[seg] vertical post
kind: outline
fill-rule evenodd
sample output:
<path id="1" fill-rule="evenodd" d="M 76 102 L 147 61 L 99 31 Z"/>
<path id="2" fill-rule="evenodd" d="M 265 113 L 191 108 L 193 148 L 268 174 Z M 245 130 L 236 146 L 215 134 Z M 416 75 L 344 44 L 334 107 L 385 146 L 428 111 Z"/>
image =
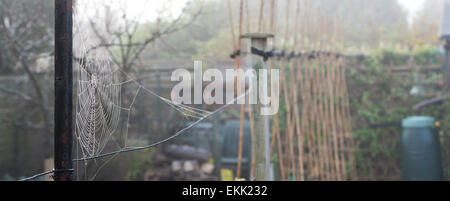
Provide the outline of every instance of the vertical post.
<path id="1" fill-rule="evenodd" d="M 255 124 L 254 128 L 254 132 L 255 140 L 254 138 L 255 152 L 254 156 L 255 158 L 255 180 L 260 181 L 266 181 L 271 180 L 270 155 L 270 123 L 269 116 L 265 115 L 261 115 L 261 108 L 265 106 L 260 102 L 260 98 L 257 105 L 255 105 L 252 111 Z M 255 33 L 243 35 L 243 38 L 247 38 L 251 40 L 247 48 L 247 53 L 253 53 L 248 58 L 248 64 L 251 68 L 255 69 L 257 74 L 256 78 L 258 82 L 258 89 L 252 89 L 254 90 L 258 90 L 259 97 L 268 97 L 268 83 L 261 83 L 259 77 L 259 69 L 265 69 L 269 72 L 268 64 L 266 59 L 261 55 L 254 53 L 254 50 L 261 52 L 259 53 L 268 51 L 268 38 L 272 38 L 274 36 L 270 34 Z M 262 87 L 261 84 L 265 84 Z"/>
<path id="2" fill-rule="evenodd" d="M 446 55 L 445 63 L 445 67 L 447 71 L 447 93 L 450 93 L 450 38 L 447 38 L 446 41 L 446 43 L 444 47 Z"/>
<path id="3" fill-rule="evenodd" d="M 55 73 L 55 80 L 54 84 L 55 90 L 54 119 L 54 172 L 54 181 L 73 181 L 72 172 L 73 172 L 72 157 L 72 76 L 72 0 L 55 0 Z"/>
<path id="4" fill-rule="evenodd" d="M 162 119 L 160 118 L 162 115 L 161 111 L 163 107 L 162 108 L 161 101 L 157 101 L 157 106 L 156 110 L 157 116 L 157 132 L 159 133 L 163 133 L 162 126 Z M 157 94 L 162 94 L 161 72 L 157 71 Z M 149 137 L 149 144 L 151 144 L 151 137 Z"/>
<path id="5" fill-rule="evenodd" d="M 444 46 L 446 53 L 446 60 L 445 67 L 447 71 L 447 86 L 446 92 L 449 93 L 450 91 L 450 55 L 449 54 L 450 50 L 450 0 L 445 0 L 443 4 L 442 20 L 442 24 L 440 28 L 440 38 L 446 42 L 445 46 Z"/>
<path id="6" fill-rule="evenodd" d="M 220 125 L 221 127 L 220 120 L 220 116 L 218 115 L 214 115 L 213 118 L 213 130 L 212 145 L 212 149 L 214 161 L 214 175 L 217 175 L 220 181 L 221 179 L 220 171 L 221 169 L 221 160 L 220 162 L 221 156 L 220 158 L 221 152 L 220 154 L 221 150 L 220 136 L 221 138 L 220 131 Z"/>

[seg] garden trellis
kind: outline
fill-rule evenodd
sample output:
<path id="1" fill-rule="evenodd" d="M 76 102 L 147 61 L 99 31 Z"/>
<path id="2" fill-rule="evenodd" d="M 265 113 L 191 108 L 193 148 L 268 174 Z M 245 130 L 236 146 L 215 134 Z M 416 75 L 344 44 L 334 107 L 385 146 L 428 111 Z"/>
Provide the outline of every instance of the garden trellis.
<path id="1" fill-rule="evenodd" d="M 325 15 L 321 10 L 312 6 L 308 1 L 288 0 L 284 2 L 284 37 L 280 40 L 274 40 L 282 43 L 281 47 L 274 45 L 282 50 L 275 50 L 265 53 L 271 57 L 269 63 L 271 68 L 280 68 L 280 74 L 282 97 L 286 112 L 273 116 L 271 126 L 271 152 L 272 163 L 280 163 L 278 168 L 281 180 L 346 180 L 355 179 L 353 144 L 351 128 L 351 120 L 345 74 L 345 67 L 344 56 L 339 53 L 341 37 L 339 24 Z M 269 31 L 277 36 L 279 27 L 276 20 L 278 8 L 277 1 L 273 0 L 270 3 L 270 22 Z M 248 1 L 241 0 L 239 10 L 239 30 L 241 30 L 244 6 L 248 33 L 252 30 L 249 22 L 252 18 L 248 9 Z M 265 32 L 265 12 L 264 1 L 261 1 L 256 31 Z M 230 13 L 230 29 L 234 38 L 233 18 Z M 254 176 L 254 154 L 251 163 L 251 175 Z M 294 1 L 295 16 L 289 15 Z M 252 143 L 254 146 L 254 129 L 252 125 Z M 249 113 L 249 120 L 253 126 L 253 117 Z M 235 55 L 239 55 L 240 49 L 235 49 Z M 311 12 L 318 12 L 318 17 L 313 16 Z M 279 126 L 282 119 L 285 123 L 283 127 Z M 238 64 L 239 56 L 233 56 Z M 241 123 L 245 117 L 241 111 Z M 229 12 L 232 13 L 229 0 Z M 238 164 L 236 172 L 240 172 Z M 294 21 L 291 27 L 290 21 Z"/>

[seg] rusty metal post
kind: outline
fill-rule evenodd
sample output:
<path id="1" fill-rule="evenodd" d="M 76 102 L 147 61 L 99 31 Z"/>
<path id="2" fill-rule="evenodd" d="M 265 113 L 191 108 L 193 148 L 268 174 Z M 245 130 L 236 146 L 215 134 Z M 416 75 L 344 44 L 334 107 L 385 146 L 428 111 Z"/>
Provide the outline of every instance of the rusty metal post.
<path id="1" fill-rule="evenodd" d="M 55 59 L 55 78 L 54 82 L 55 92 L 54 115 L 54 181 L 73 181 L 72 146 L 72 64 L 72 0 L 55 0 Z"/>

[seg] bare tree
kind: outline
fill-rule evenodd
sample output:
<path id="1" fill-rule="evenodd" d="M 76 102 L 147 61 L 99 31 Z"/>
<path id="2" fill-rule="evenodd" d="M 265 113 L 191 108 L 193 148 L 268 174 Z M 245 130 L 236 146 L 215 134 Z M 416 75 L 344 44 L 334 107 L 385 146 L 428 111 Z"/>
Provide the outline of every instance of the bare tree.
<path id="1" fill-rule="evenodd" d="M 14 95 L 22 100 L 39 108 L 44 124 L 38 127 L 45 128 L 48 132 L 52 133 L 51 109 L 51 105 L 48 98 L 50 88 L 43 86 L 36 74 L 33 67 L 38 59 L 44 57 L 48 57 L 52 55 L 53 28 L 52 27 L 53 15 L 50 11 L 52 10 L 52 1 L 48 0 L 31 1 L 21 0 L 0 0 L 0 33 L 3 37 L 2 43 L 4 45 L 2 53 L 7 55 L 10 59 L 10 63 L 2 65 L 7 65 L 11 68 L 16 71 L 24 72 L 28 79 L 33 90 L 29 95 L 28 92 L 24 92 L 17 89 L 0 87 L 0 91 L 5 93 Z M 30 127 L 36 127 L 36 125 L 23 125 Z M 46 70 L 51 70 L 51 67 Z"/>
<path id="2" fill-rule="evenodd" d="M 139 38 L 139 34 L 142 33 L 146 24 L 139 19 L 143 15 L 139 14 L 131 18 L 128 17 L 126 7 L 127 2 L 123 1 L 121 6 L 117 9 L 112 8 L 110 5 L 104 3 L 102 8 L 104 12 L 101 12 L 103 16 L 97 16 L 94 18 L 89 19 L 89 26 L 93 34 L 99 42 L 97 45 L 89 49 L 88 53 L 94 50 L 101 49 L 106 50 L 113 62 L 125 72 L 129 72 L 141 58 L 140 57 L 145 50 L 152 44 L 166 36 L 181 30 L 187 27 L 195 21 L 201 15 L 201 9 L 193 10 L 190 7 L 191 2 L 187 2 L 179 15 L 174 20 L 163 20 L 163 16 L 159 16 L 148 31 L 143 37 Z"/>
<path id="3" fill-rule="evenodd" d="M 6 144 L 9 148 L 2 149 L 4 156 L 12 157 L 12 161 L 0 169 L 0 173 L 11 173 L 15 176 L 20 176 L 42 170 L 42 163 L 43 157 L 50 157 L 52 152 L 51 146 L 53 129 L 52 106 L 52 98 L 53 85 L 51 81 L 52 70 L 53 34 L 53 0 L 36 0 L 32 1 L 22 0 L 0 0 L 0 71 L 1 75 L 0 94 L 2 102 L 0 112 L 0 121 L 3 128 L 1 137 L 2 147 Z M 41 66 L 41 72 L 37 72 L 37 60 L 45 60 Z M 39 152 L 35 150 L 44 150 Z"/>
<path id="4" fill-rule="evenodd" d="M 438 32 L 439 32 L 440 24 L 442 16 L 442 12 L 443 0 L 426 0 L 424 3 L 423 8 L 419 11 L 414 19 L 412 26 L 412 31 L 414 42 L 422 45 L 425 44 L 431 45 L 435 45 L 439 43 Z"/>

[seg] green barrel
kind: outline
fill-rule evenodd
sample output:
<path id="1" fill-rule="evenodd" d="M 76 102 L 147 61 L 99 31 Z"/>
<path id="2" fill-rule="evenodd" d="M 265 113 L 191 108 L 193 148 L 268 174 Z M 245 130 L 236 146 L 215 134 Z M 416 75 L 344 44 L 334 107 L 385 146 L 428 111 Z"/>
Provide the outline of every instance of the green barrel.
<path id="1" fill-rule="evenodd" d="M 223 126 L 221 130 L 221 137 L 222 135 L 221 144 L 221 167 L 235 171 L 237 167 L 238 159 L 238 149 L 239 139 L 240 121 L 238 120 L 232 120 L 226 122 Z M 242 174 L 242 178 L 249 178 L 250 169 L 251 151 L 251 138 L 249 122 L 245 120 L 244 124 L 244 128 L 242 160 L 242 168 L 241 170 Z"/>
<path id="2" fill-rule="evenodd" d="M 438 134 L 435 129 L 433 129 L 435 121 L 434 118 L 421 116 L 415 116 L 403 120 L 402 125 L 403 129 L 401 145 L 402 143 L 402 168 L 403 180 L 408 181 L 440 181 L 442 178 L 442 171 L 440 151 L 440 144 Z"/>

